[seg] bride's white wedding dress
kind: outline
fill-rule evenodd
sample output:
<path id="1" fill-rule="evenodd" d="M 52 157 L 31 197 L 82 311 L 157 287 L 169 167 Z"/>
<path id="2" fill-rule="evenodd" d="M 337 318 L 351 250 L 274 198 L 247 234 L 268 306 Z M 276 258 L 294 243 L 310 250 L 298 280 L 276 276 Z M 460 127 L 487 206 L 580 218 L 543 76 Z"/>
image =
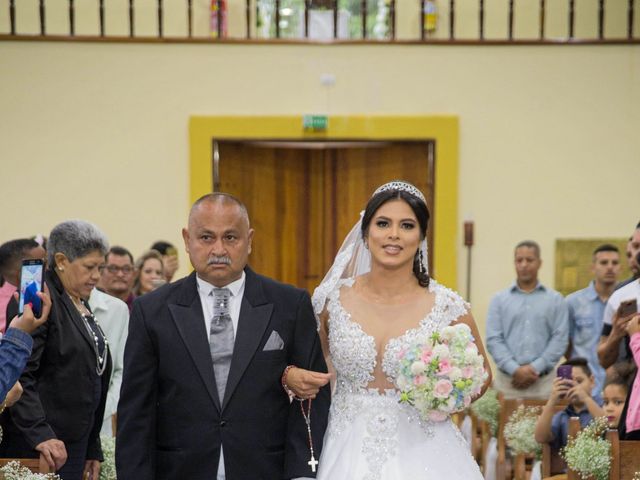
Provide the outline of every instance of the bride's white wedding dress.
<path id="1" fill-rule="evenodd" d="M 328 428 L 326 432 L 317 476 L 317 480 L 403 480 L 407 479 L 464 480 L 482 479 L 482 475 L 461 433 L 450 420 L 434 423 L 421 420 L 416 410 L 409 405 L 399 403 L 398 390 L 389 389 L 382 392 L 367 387 L 373 381 L 377 355 L 375 339 L 366 333 L 340 302 L 340 287 L 353 285 L 352 279 L 339 282 L 329 295 L 326 306 L 329 317 L 329 345 L 332 362 L 337 374 L 335 391 L 332 398 Z M 401 336 L 390 340 L 382 353 L 382 370 L 391 383 L 396 377 L 398 366 L 398 352 L 418 335 L 438 331 L 467 312 L 467 304 L 455 293 L 432 280 L 429 290 L 435 294 L 435 302 L 431 311 L 414 329 L 408 330 Z"/>

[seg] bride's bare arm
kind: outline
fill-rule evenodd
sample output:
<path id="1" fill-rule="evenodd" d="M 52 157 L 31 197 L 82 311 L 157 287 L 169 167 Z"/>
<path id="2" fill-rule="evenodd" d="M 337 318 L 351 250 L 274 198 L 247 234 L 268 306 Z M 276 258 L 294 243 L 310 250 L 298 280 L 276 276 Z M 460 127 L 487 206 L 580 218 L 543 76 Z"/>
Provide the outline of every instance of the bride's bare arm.
<path id="1" fill-rule="evenodd" d="M 482 396 L 491 384 L 492 380 L 492 374 L 485 348 L 476 323 L 472 315 L 469 313 L 458 318 L 455 323 L 464 323 L 470 328 L 479 352 L 482 356 L 484 360 L 484 367 L 488 374 L 488 377 L 485 382 L 480 393 L 477 398 Z"/>
<path id="2" fill-rule="evenodd" d="M 293 368 L 288 371 L 285 380 L 287 386 L 297 397 L 306 399 L 315 397 L 321 388 L 329 382 L 333 376 L 334 369 L 330 359 L 328 341 L 328 314 L 326 310 L 320 314 L 320 323 L 319 336 L 323 353 L 328 369 L 328 373 L 315 372 L 300 368 Z"/>

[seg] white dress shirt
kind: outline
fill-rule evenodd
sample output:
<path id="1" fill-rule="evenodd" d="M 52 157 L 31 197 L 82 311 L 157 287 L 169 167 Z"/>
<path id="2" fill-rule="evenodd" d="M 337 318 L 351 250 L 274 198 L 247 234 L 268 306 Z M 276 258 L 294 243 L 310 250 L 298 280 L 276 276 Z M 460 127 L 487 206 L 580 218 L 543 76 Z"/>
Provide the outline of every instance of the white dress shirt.
<path id="1" fill-rule="evenodd" d="M 229 289 L 231 293 L 229 301 L 229 312 L 232 322 L 234 334 L 234 339 L 237 332 L 240 310 L 244 292 L 246 275 L 243 270 L 241 277 L 237 280 L 221 288 L 225 288 Z M 197 276 L 196 275 L 198 290 L 203 311 L 203 315 L 207 334 L 209 335 L 211 325 L 214 313 L 213 297 L 212 292 L 216 287 Z M 221 445 L 219 462 L 217 476 L 217 480 L 225 480 L 225 475 L 223 449 Z"/>
<path id="2" fill-rule="evenodd" d="M 100 291 L 94 288 L 89 299 L 89 305 L 98 323 L 104 332 L 108 342 L 112 363 L 112 369 L 101 431 L 101 435 L 113 436 L 112 425 L 112 416 L 116 414 L 123 374 L 123 355 L 128 333 L 129 317 L 129 309 L 124 301 Z"/>

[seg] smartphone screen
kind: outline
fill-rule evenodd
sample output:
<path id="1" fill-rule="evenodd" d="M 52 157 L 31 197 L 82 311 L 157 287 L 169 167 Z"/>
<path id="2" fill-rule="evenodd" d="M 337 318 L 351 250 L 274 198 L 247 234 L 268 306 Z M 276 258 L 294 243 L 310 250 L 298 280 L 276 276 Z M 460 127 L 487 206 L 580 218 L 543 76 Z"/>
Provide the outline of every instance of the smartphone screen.
<path id="1" fill-rule="evenodd" d="M 572 368 L 574 368 L 570 365 L 561 365 L 557 367 L 557 376 L 564 379 L 568 379 L 571 380 L 572 378 Z"/>
<path id="2" fill-rule="evenodd" d="M 24 260 L 22 264 L 20 282 L 20 291 L 19 314 L 23 313 L 25 304 L 31 303 L 34 314 L 37 318 L 41 315 L 42 307 L 42 300 L 37 296 L 37 292 L 43 292 L 43 283 L 44 263 L 42 259 L 34 260 Z"/>
<path id="3" fill-rule="evenodd" d="M 632 299 L 621 302 L 618 313 L 620 317 L 626 317 L 635 314 L 638 310 L 637 299 Z"/>

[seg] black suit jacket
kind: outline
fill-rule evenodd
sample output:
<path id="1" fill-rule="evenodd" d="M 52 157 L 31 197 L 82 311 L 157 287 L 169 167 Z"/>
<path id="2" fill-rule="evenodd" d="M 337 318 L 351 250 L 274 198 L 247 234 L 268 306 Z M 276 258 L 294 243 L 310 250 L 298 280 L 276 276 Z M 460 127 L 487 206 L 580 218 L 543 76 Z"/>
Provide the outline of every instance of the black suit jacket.
<path id="1" fill-rule="evenodd" d="M 124 372 L 118 414 L 116 459 L 118 478 L 124 480 L 156 480 L 167 479 L 210 480 L 216 477 L 221 444 L 224 448 L 226 478 L 230 480 L 279 479 L 313 475 L 308 464 L 310 457 L 306 426 L 297 401 L 290 402 L 281 385 L 281 375 L 288 363 L 321 372 L 326 370 L 309 296 L 306 292 L 259 275 L 246 268 L 246 280 L 228 380 L 222 405 L 218 398 L 209 344 L 195 274 L 139 298 L 134 303 L 124 357 Z M 312 425 L 315 456 L 319 457 L 327 422 L 330 392 L 327 385 L 313 402 Z M 275 330 L 285 342 L 282 350 L 263 351 L 264 345 Z"/>
<path id="2" fill-rule="evenodd" d="M 103 459 L 99 436 L 109 383 L 111 367 L 110 355 L 105 371 L 100 379 L 102 391 L 97 410 L 95 403 L 96 359 L 93 343 L 80 316 L 55 272 L 46 271 L 46 280 L 52 300 L 52 308 L 47 321 L 34 332 L 32 354 L 20 378 L 24 393 L 18 402 L 8 410 L 3 419 L 6 430 L 6 437 L 2 449 L 3 455 L 14 457 L 38 457 L 34 447 L 45 440 L 56 438 L 66 443 L 72 443 L 78 441 L 89 432 L 89 442 L 87 459 Z"/>

